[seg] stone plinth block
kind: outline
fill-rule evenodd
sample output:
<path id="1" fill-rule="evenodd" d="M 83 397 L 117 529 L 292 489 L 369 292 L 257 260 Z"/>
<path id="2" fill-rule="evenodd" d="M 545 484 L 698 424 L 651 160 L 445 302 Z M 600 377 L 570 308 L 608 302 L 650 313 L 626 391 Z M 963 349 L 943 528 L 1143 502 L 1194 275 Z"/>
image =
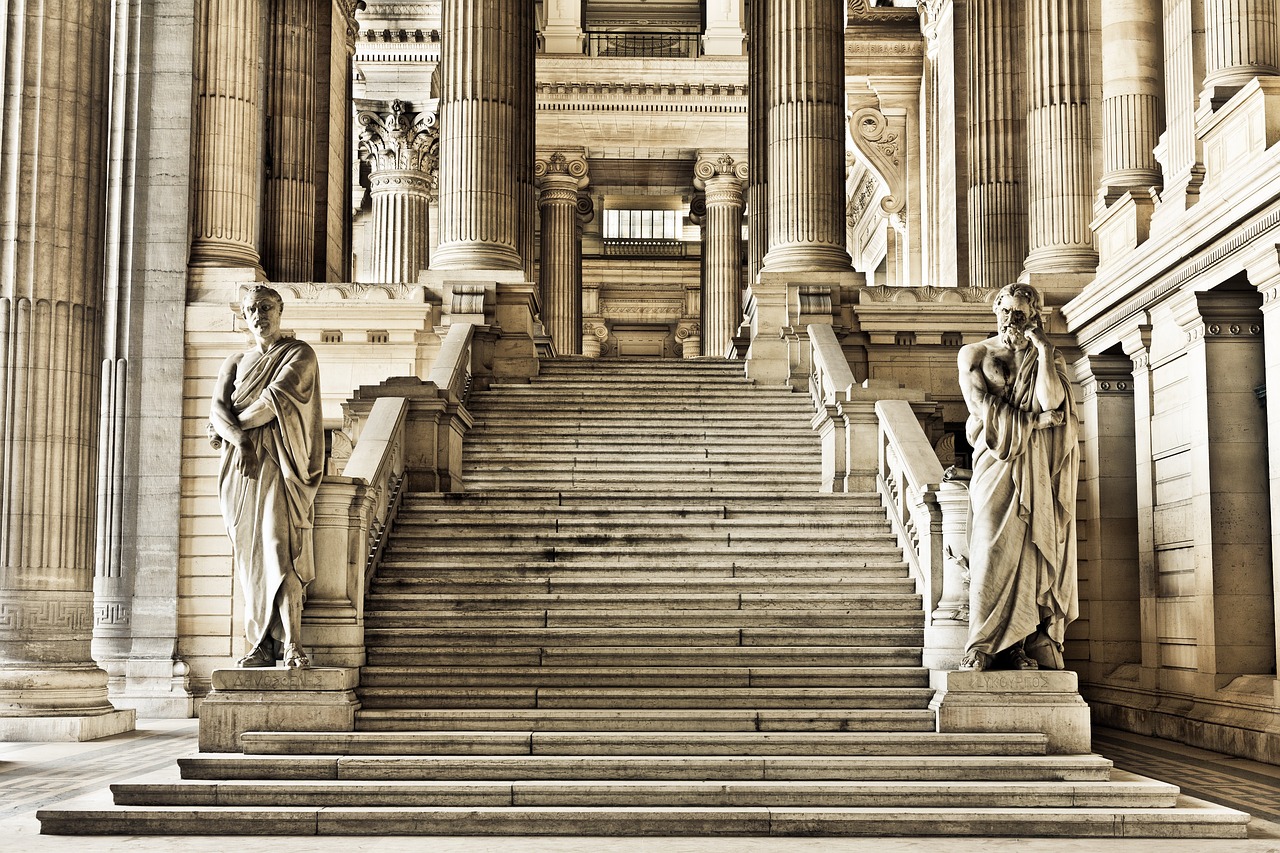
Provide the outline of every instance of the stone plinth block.
<path id="1" fill-rule="evenodd" d="M 241 752 L 239 736 L 248 731 L 353 731 L 355 714 L 360 705 L 354 690 L 358 683 L 358 668 L 317 667 L 308 669 L 276 668 L 215 670 L 212 675 L 212 689 L 200 705 L 199 746 L 202 752 Z"/>
<path id="2" fill-rule="evenodd" d="M 1077 674 L 1066 671 L 998 671 L 976 672 L 951 671 L 934 674 L 934 684 L 937 692 L 930 706 L 937 714 L 937 730 L 941 733 L 1043 733 L 1049 738 L 1048 751 L 1052 754 L 1082 754 L 1091 752 L 1090 709 L 1079 694 Z"/>
<path id="3" fill-rule="evenodd" d="M 14 717 L 0 719 L 0 742 L 83 742 L 131 731 L 135 728 L 135 710 L 117 710 L 95 715 L 32 717 Z"/>

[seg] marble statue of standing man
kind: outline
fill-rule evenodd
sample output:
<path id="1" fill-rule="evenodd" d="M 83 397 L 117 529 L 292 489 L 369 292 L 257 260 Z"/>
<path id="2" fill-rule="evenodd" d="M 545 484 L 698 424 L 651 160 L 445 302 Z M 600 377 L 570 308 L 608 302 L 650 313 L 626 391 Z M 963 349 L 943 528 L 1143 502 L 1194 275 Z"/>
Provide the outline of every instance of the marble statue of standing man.
<path id="1" fill-rule="evenodd" d="M 257 284 L 244 295 L 240 308 L 255 342 L 251 348 L 228 358 L 220 371 L 212 401 L 210 420 L 212 444 L 222 450 L 219 483 L 221 510 L 232 547 L 236 579 L 244 595 L 246 633 L 251 651 L 237 662 L 240 667 L 274 667 L 279 646 L 286 667 L 308 668 L 310 663 L 300 644 L 301 613 L 307 584 L 315 578 L 312 533 L 314 500 L 323 472 L 324 441 L 317 357 L 311 347 L 279 329 L 283 302 L 276 290 Z"/>
<path id="2" fill-rule="evenodd" d="M 1043 333 L 1041 314 L 1044 308 L 1039 292 L 1027 284 L 1011 284 L 999 291 L 994 306 L 999 331 L 992 338 L 961 348 L 958 360 L 960 385 L 968 408 L 967 436 L 974 450 L 970 495 L 972 510 L 970 533 L 970 633 L 961 669 L 982 670 L 998 667 L 1018 669 L 1063 669 L 1062 647 L 1066 626 L 1078 616 L 1075 519 L 1074 514 L 1079 463 L 1078 426 L 1065 361 Z"/>

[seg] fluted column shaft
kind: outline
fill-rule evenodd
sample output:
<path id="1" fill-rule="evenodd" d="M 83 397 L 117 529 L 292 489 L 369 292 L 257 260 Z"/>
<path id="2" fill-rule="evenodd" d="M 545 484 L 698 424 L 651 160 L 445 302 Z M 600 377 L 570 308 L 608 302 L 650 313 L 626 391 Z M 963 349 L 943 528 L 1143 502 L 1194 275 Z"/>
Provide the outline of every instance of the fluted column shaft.
<path id="1" fill-rule="evenodd" d="M 564 172 L 545 174 L 541 179 L 540 205 L 541 221 L 541 257 L 539 271 L 543 323 L 553 341 L 557 355 L 581 354 L 582 307 L 577 248 L 579 179 Z"/>
<path id="2" fill-rule="evenodd" d="M 725 353 L 742 320 L 741 287 L 742 276 L 741 243 L 743 204 L 743 183 L 748 171 L 745 164 L 738 164 L 727 153 L 715 160 L 702 159 L 695 165 L 695 181 L 705 192 L 705 213 L 702 227 L 703 239 L 703 282 L 701 304 L 702 353 L 718 357 Z"/>
<path id="3" fill-rule="evenodd" d="M 270 25 L 266 95 L 268 121 L 266 186 L 264 196 L 262 262 L 269 278 L 275 281 L 310 281 L 315 274 L 316 162 L 316 40 L 319 35 L 316 0 L 271 0 L 269 18 Z"/>
<path id="4" fill-rule="evenodd" d="M 516 116 L 517 144 L 515 163 L 519 211 L 519 236 L 517 248 L 527 282 L 535 281 L 535 246 L 539 201 L 539 192 L 534 172 L 536 153 L 536 81 L 537 29 L 534 3 L 520 2 L 517 7 L 517 25 L 520 69 L 516 76 L 518 112 Z"/>
<path id="5" fill-rule="evenodd" d="M 106 675 L 91 659 L 94 549 L 94 485 L 98 437 L 100 315 L 103 268 L 108 61 L 111 3 L 107 0 L 9 0 L 3 31 L 3 108 L 0 123 L 0 319 L 0 539 L 0 718 L 108 715 Z M 0 740 L 11 730 L 0 724 Z"/>
<path id="6" fill-rule="evenodd" d="M 844 0 L 766 0 L 768 147 L 767 195 L 769 241 L 764 263 L 769 272 L 805 270 L 850 270 L 852 263 L 846 251 L 844 171 L 845 155 L 844 29 Z"/>
<path id="7" fill-rule="evenodd" d="M 529 98 L 522 91 L 535 83 L 528 71 L 520 24 L 528 19 L 527 0 L 444 0 L 442 11 L 441 99 L 440 240 L 432 267 L 443 270 L 522 270 L 522 208 L 528 200 L 520 163 L 528 154 L 528 145 L 522 134 L 527 132 Z"/>
<path id="8" fill-rule="evenodd" d="M 1205 52 L 1206 70 L 1204 84 L 1206 90 L 1224 89 L 1237 90 L 1255 76 L 1275 76 L 1280 74 L 1280 46 L 1277 30 L 1278 7 L 1275 0 L 1205 0 Z"/>
<path id="9" fill-rule="evenodd" d="M 976 2 L 967 5 L 969 105 L 970 111 L 968 149 L 969 167 L 969 249 L 972 286 L 978 287 L 1000 287 L 1018 278 L 1027 254 L 1026 144 L 1023 4 Z"/>
<path id="10" fill-rule="evenodd" d="M 1092 162 L 1091 121 L 1088 99 L 1089 86 L 1087 0 L 1032 0 L 1028 3 L 1029 67 L 1028 91 L 1029 247 L 1026 269 L 1033 273 L 1089 273 L 1098 267 L 1091 226 L 1094 188 Z"/>
<path id="11" fill-rule="evenodd" d="M 412 283 L 417 281 L 421 271 L 427 268 L 429 261 L 429 200 L 430 182 L 427 175 L 418 170 L 389 170 L 371 174 L 372 220 L 373 238 L 371 242 L 370 274 L 374 282 Z"/>
<path id="12" fill-rule="evenodd" d="M 764 256 L 768 247 L 767 212 L 768 108 L 767 57 L 768 53 L 767 24 L 767 4 L 761 0 L 753 0 L 747 9 L 748 105 L 748 155 L 749 175 L 746 196 L 748 223 L 748 282 L 754 284 L 764 264 Z"/>
<path id="13" fill-rule="evenodd" d="M 1162 31 L 1159 5 L 1151 0 L 1109 0 L 1101 6 L 1102 44 L 1103 151 L 1104 159 L 1101 185 L 1110 193 L 1161 185 L 1162 177 L 1154 152 L 1164 129 Z"/>
<path id="14" fill-rule="evenodd" d="M 261 0 L 198 0 L 193 195 L 191 262 L 193 266 L 252 267 L 260 266 L 259 237 L 261 218 L 262 138 L 260 68 L 262 41 Z"/>

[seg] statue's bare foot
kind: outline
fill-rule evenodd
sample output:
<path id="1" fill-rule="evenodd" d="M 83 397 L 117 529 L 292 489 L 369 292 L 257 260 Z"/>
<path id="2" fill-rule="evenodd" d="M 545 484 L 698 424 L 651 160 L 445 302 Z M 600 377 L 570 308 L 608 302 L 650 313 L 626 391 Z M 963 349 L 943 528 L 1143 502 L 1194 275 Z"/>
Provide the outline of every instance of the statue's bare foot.
<path id="1" fill-rule="evenodd" d="M 991 668 L 992 660 L 992 656 L 982 652 L 974 650 L 967 653 L 961 660 L 958 669 L 962 671 L 984 671 Z"/>
<path id="2" fill-rule="evenodd" d="M 1012 669 L 1025 671 L 1038 670 L 1039 666 L 1037 662 L 1029 657 L 1022 648 L 1013 648 L 1008 653 L 1009 664 Z"/>
<path id="3" fill-rule="evenodd" d="M 283 659 L 284 665 L 289 668 L 296 668 L 303 669 L 310 668 L 311 664 L 309 659 L 299 645 L 290 643 L 285 645 Z"/>
<path id="4" fill-rule="evenodd" d="M 247 655 L 237 661 L 237 666 L 241 668 L 256 668 L 275 667 L 275 662 L 274 656 L 265 643 L 258 645 Z"/>

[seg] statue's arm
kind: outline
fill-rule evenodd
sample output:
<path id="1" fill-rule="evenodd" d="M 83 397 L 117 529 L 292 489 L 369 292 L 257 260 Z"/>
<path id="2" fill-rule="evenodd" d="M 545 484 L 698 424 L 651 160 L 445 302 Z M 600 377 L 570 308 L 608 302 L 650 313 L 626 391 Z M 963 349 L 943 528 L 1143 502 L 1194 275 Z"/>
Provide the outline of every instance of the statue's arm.
<path id="1" fill-rule="evenodd" d="M 982 368 L 985 351 L 981 344 L 970 344 L 961 348 L 958 354 L 958 367 L 959 383 L 964 400 L 971 415 L 980 418 L 985 418 L 987 409 L 988 391 Z"/>
<path id="2" fill-rule="evenodd" d="M 1042 327 L 1038 326 L 1028 331 L 1027 336 L 1037 351 L 1038 360 L 1035 393 L 1040 409 L 1044 412 L 1053 412 L 1059 409 L 1064 403 L 1066 391 L 1060 379 L 1055 362 L 1057 353 L 1055 347 L 1047 340 Z"/>
<path id="3" fill-rule="evenodd" d="M 210 423 L 218 435 L 234 447 L 237 455 L 237 464 L 242 474 L 251 479 L 256 478 L 259 467 L 257 453 L 246 430 L 250 428 L 235 412 L 231 400 L 238 369 L 243 353 L 230 356 L 224 363 L 217 378 L 211 404 Z"/>

